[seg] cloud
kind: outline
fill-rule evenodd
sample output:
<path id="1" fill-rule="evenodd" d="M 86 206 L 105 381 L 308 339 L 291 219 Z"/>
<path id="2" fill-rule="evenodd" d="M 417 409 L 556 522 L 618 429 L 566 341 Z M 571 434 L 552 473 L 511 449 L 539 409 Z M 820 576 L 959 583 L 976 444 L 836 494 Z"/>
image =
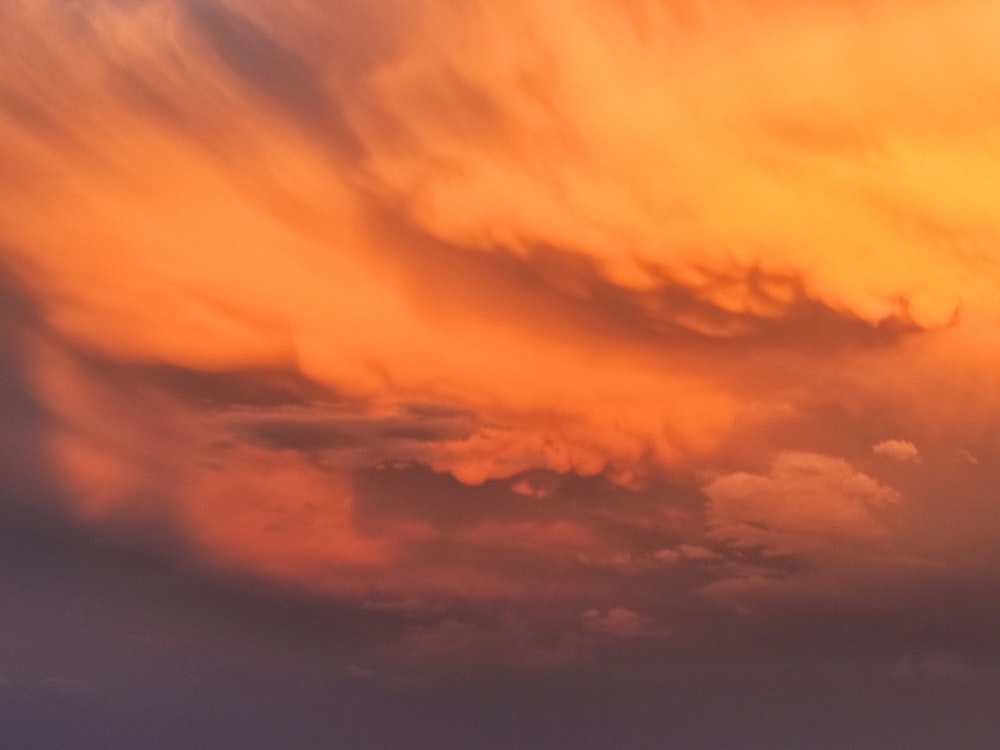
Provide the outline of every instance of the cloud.
<path id="1" fill-rule="evenodd" d="M 837 4 L 777 5 L 753 14 L 741 6 L 716 9 L 688 23 L 655 3 L 634 3 L 635 17 L 613 2 L 592 2 L 572 12 L 554 3 L 518 3 L 499 9 L 424 8 L 410 45 L 371 74 L 376 94 L 357 108 L 372 174 L 404 203 L 413 221 L 456 244 L 488 252 L 499 247 L 530 257 L 536 247 L 570 247 L 594 259 L 614 282 L 633 288 L 655 288 L 661 268 L 683 274 L 698 295 L 724 309 L 781 315 L 788 305 L 779 284 L 769 304 L 740 285 L 728 288 L 701 282 L 716 272 L 757 267 L 801 273 L 807 296 L 874 322 L 895 316 L 935 327 L 951 322 L 957 308 L 985 302 L 986 285 L 973 280 L 974 266 L 949 255 L 941 239 L 983 220 L 983 184 L 971 162 L 963 140 L 950 137 L 948 107 L 961 106 L 971 141 L 978 144 L 987 116 L 967 104 L 991 85 L 991 73 L 970 54 L 958 57 L 947 78 L 928 68 L 918 35 L 934 29 L 924 43 L 936 48 L 990 49 L 982 4 L 966 3 L 957 11 L 932 2 L 913 8 L 889 3 L 860 15 Z M 931 171 L 953 186 L 953 197 L 933 197 Z M 874 264 L 863 263 L 871 242 L 881 247 Z M 889 175 L 899 175 L 907 186 L 898 190 Z M 961 94 L 949 84 L 959 77 Z"/>
<path id="2" fill-rule="evenodd" d="M 702 488 L 709 500 L 707 515 L 711 535 L 741 547 L 759 547 L 769 554 L 784 554 L 812 551 L 838 545 L 852 545 L 876 540 L 888 532 L 876 514 L 900 501 L 897 491 L 858 471 L 842 459 L 819 454 L 785 451 L 775 457 L 767 474 L 763 475 L 740 472 L 715 478 Z"/>
<path id="3" fill-rule="evenodd" d="M 883 440 L 873 445 L 872 449 L 875 455 L 887 458 L 897 462 L 920 462 L 920 455 L 918 450 L 914 444 L 908 441 L 898 440 Z"/>
<path id="4" fill-rule="evenodd" d="M 339 405 L 292 405 L 274 409 L 229 409 L 222 417 L 227 427 L 244 440 L 274 449 L 287 449 L 302 452 L 320 452 L 329 456 L 344 455 L 341 461 L 357 467 L 425 459 L 434 443 L 467 438 L 475 429 L 476 418 L 468 412 L 458 412 L 434 414 L 426 411 L 411 415 L 404 404 L 392 410 L 374 411 L 361 404 L 344 403 Z"/>
<path id="5" fill-rule="evenodd" d="M 40 17 L 51 31 L 34 56 L 51 94 L 9 78 L 12 113 L 4 121 L 12 164 L 47 166 L 6 195 L 3 231 L 37 269 L 28 282 L 55 327 L 78 344 L 115 357 L 183 371 L 289 372 L 345 398 L 396 406 L 416 400 L 474 413 L 477 420 L 419 458 L 472 484 L 540 469 L 610 477 L 636 487 L 660 470 L 701 465 L 726 440 L 732 425 L 765 422 L 787 408 L 786 361 L 825 372 L 832 345 L 841 353 L 894 351 L 909 333 L 943 320 L 921 291 L 915 303 L 898 284 L 850 276 L 813 224 L 768 220 L 776 236 L 762 239 L 757 214 L 800 216 L 800 189 L 725 134 L 755 128 L 788 102 L 766 86 L 756 98 L 736 94 L 745 122 L 727 104 L 745 75 L 711 52 L 719 39 L 732 39 L 760 71 L 784 73 L 786 61 L 806 55 L 799 40 L 815 38 L 814 12 L 769 11 L 753 22 L 770 47 L 739 31 L 747 20 L 690 22 L 641 2 L 628 12 L 613 3 L 588 3 L 577 16 L 554 4 L 515 3 L 500 11 L 418 3 L 404 12 L 413 33 L 374 22 L 373 8 L 342 8 L 344 30 L 325 6 L 307 1 L 281 11 L 267 3 L 175 3 L 162 0 L 135 5 L 100 2 L 73 12 L 47 1 L 8 16 L 26 35 Z M 840 124 L 809 123 L 764 129 L 787 168 L 815 189 L 814 216 L 880 239 L 886 229 L 829 184 L 816 146 L 838 142 Z M 341 439 L 343 426 L 314 415 L 280 420 L 245 427 L 259 441 L 312 443 Z M 831 71 L 851 78 L 842 50 L 892 25 L 879 15 L 862 25 L 833 12 Z M 31 110 L 57 128 L 72 112 L 75 146 L 26 126 L 17 113 Z M 736 195 L 770 195 L 766 212 L 736 210 Z M 791 103 L 812 89 L 808 78 L 788 81 Z M 368 29 L 369 51 L 348 39 L 353 28 Z M 68 237 L 84 238 L 80 253 L 66 254 Z M 633 125 L 658 122 L 668 139 Z M 864 163 L 850 189 L 867 189 Z M 708 179 L 724 165 L 733 182 Z M 345 41 L 345 45 L 318 44 L 324 33 Z M 623 107 L 604 108 L 610 90 Z M 474 44 L 456 31 L 473 28 Z"/>
<path id="6" fill-rule="evenodd" d="M 954 460 L 960 462 L 972 465 L 978 464 L 978 459 L 967 450 L 961 448 L 954 450 L 953 456 Z"/>
<path id="7" fill-rule="evenodd" d="M 656 626 L 652 619 L 624 607 L 617 607 L 604 612 L 594 609 L 585 612 L 582 619 L 585 629 L 594 633 L 622 638 L 633 638 L 660 637 L 670 634 L 668 630 Z"/>
<path id="8" fill-rule="evenodd" d="M 683 560 L 699 562 L 717 561 L 721 558 L 717 553 L 704 547 L 688 544 L 682 544 L 674 548 L 663 548 L 653 553 L 653 559 L 659 562 L 666 563 L 673 563 Z"/>
<path id="9" fill-rule="evenodd" d="M 542 486 L 532 482 L 527 478 L 522 478 L 511 484 L 511 491 L 527 497 L 531 497 L 542 500 L 550 496 L 551 492 L 550 487 Z"/>
<path id="10" fill-rule="evenodd" d="M 316 593 L 414 607 L 429 618 L 411 630 L 410 646 L 435 658 L 452 638 L 473 650 L 534 651 L 561 660 L 581 633 L 647 636 L 700 592 L 794 599 L 812 584 L 846 600 L 872 559 L 933 560 L 992 576 L 994 542 L 987 501 L 967 502 L 947 533 L 938 519 L 992 484 L 999 401 L 989 351 L 997 321 L 995 87 L 996 12 L 983 3 L 789 3 L 517 0 L 492 5 L 433 0 L 379 3 L 180 0 L 66 2 L 35 0 L 0 7 L 6 43 L 0 55 L 0 259 L 14 281 L 0 283 L 0 341 L 9 355 L 0 367 L 0 399 L 10 420 L 0 432 L 0 461 L 17 496 L 58 498 L 49 512 L 110 537 L 163 538 L 170 554 L 212 574 L 246 576 Z M 884 459 L 917 463 L 920 447 L 937 456 L 964 447 L 933 487 L 886 485 Z M 504 630 L 482 612 L 504 600 L 524 622 Z"/>

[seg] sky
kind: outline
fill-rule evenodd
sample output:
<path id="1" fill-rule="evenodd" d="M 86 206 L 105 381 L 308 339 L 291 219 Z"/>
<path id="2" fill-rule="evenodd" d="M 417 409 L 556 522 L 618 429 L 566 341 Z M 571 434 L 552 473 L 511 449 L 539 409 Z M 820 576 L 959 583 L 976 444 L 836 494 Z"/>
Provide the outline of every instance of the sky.
<path id="1" fill-rule="evenodd" d="M 0 745 L 29 749 L 542 748 L 995 749 L 1000 736 L 1000 257 L 1000 4 L 986 0 L 4 0 L 0 20 Z"/>

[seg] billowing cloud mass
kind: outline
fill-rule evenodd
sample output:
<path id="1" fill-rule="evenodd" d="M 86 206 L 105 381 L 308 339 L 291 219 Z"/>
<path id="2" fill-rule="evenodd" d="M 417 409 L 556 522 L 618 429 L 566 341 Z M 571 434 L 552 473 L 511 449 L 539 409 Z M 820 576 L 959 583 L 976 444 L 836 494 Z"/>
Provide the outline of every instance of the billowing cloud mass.
<path id="1" fill-rule="evenodd" d="M 494 4 L 447 0 L 90 0 L 11 0 L 0 7 L 0 401 L 0 457 L 10 504 L 207 579 L 254 583 L 399 619 L 351 658 L 355 679 L 424 677 L 436 669 L 559 669 L 618 649 L 671 648 L 693 634 L 766 626 L 806 600 L 833 618 L 882 600 L 894 624 L 935 591 L 995 586 L 1000 510 L 992 494 L 1000 412 L 994 352 L 1000 319 L 998 65 L 1000 6 L 984 1 L 513 0 Z M 891 656 L 908 676 L 924 669 L 921 653 L 953 653 L 952 643 L 912 643 Z"/>

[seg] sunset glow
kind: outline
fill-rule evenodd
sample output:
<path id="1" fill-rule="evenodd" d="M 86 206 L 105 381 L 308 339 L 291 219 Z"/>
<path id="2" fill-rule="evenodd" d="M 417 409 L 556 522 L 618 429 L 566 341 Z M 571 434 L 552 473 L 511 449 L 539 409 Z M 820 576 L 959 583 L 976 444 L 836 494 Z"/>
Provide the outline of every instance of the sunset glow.
<path id="1" fill-rule="evenodd" d="M 152 687 L 137 675 L 153 663 L 184 663 L 192 676 L 215 658 L 297 703 L 299 693 L 332 702 L 284 727 L 240 741 L 209 707 L 216 739 L 164 734 L 168 747 L 548 747 L 993 748 L 1000 737 L 1000 629 L 1000 343 L 1000 4 L 986 0 L 151 0 L 8 0 L 0 5 L 0 463 L 8 602 L 0 629 L 0 713 L 30 717 L 8 731 L 19 748 L 87 747 L 24 729 L 58 710 L 26 696 L 83 684 L 96 716 L 148 748 L 129 690 L 185 715 L 181 672 Z M 328 716 L 391 714 L 431 695 L 424 735 L 391 723 L 384 733 L 337 735 Z M 518 740 L 453 729 L 449 695 L 464 679 L 482 687 L 458 713 L 484 711 Z M 498 719 L 496 705 L 549 704 L 560 687 L 577 685 L 580 716 L 561 706 L 543 729 L 518 708 Z M 805 718 L 801 727 L 777 710 L 733 696 L 760 683 Z M 643 694 L 635 718 L 602 691 L 618 681 Z M 590 704 L 607 706 L 606 735 L 578 731 Z M 60 655 L 56 642 L 104 655 L 89 661 Z M 259 606 L 274 614 L 267 629 L 242 612 Z M 731 725 L 691 718 L 736 708 Z M 223 683 L 191 677 L 221 701 Z M 836 714 L 839 740 L 821 733 Z"/>

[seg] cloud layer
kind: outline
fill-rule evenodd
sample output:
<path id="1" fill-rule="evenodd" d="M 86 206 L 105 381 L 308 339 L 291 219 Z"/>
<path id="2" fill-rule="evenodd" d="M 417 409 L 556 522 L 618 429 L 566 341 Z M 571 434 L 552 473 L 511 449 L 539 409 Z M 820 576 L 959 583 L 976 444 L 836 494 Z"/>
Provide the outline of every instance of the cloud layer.
<path id="1" fill-rule="evenodd" d="M 907 612 L 913 587 L 995 581 L 997 511 L 990 495 L 1000 402 L 992 385 L 1000 279 L 995 254 L 997 11 L 990 2 L 678 2 L 646 0 L 517 1 L 494 6 L 448 0 L 379 3 L 168 0 L 70 2 L 15 0 L 0 8 L 0 247 L 5 361 L 0 372 L 0 460 L 13 497 L 46 496 L 44 513 L 112 540 L 130 540 L 204 576 L 232 576 L 413 617 L 369 656 L 413 671 L 469 658 L 546 668 L 806 599 L 835 612 L 891 590 Z"/>

